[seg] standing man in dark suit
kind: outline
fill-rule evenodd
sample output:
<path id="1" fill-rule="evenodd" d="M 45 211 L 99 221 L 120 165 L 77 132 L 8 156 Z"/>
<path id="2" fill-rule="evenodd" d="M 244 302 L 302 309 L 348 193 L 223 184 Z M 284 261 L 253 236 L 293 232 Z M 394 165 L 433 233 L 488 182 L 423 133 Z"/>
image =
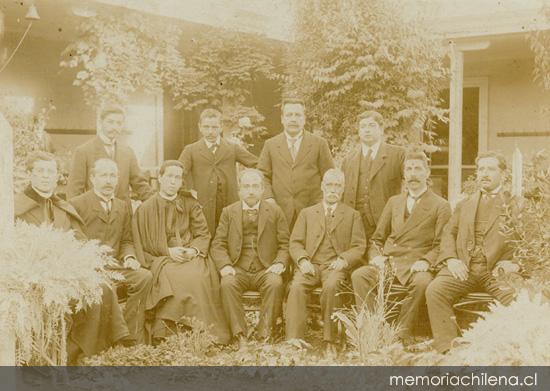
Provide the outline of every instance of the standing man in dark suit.
<path id="1" fill-rule="evenodd" d="M 67 199 L 73 198 L 91 189 L 92 185 L 89 181 L 91 168 L 97 159 L 110 158 L 117 163 L 119 174 L 118 184 L 115 193 L 116 197 L 125 201 L 130 199 L 129 187 L 137 194 L 137 198 L 142 201 L 150 197 L 153 193 L 147 181 L 140 168 L 134 152 L 130 147 L 120 144 L 117 140 L 124 130 L 125 124 L 125 112 L 120 106 L 105 106 L 100 113 L 100 125 L 97 131 L 97 136 L 76 148 L 73 154 L 73 158 L 67 185 Z"/>
<path id="2" fill-rule="evenodd" d="M 36 225 L 49 224 L 58 229 L 65 230 L 73 230 L 76 238 L 80 240 L 88 240 L 82 229 L 83 221 L 72 205 L 54 194 L 57 185 L 58 173 L 57 162 L 52 154 L 45 152 L 36 152 L 29 157 L 27 164 L 31 182 L 28 188 L 22 193 L 15 195 L 15 218 Z M 102 299 L 101 303 L 91 305 L 85 309 L 79 311 L 72 315 L 72 322 L 68 337 L 67 347 L 69 363 L 75 363 L 79 357 L 95 355 L 116 343 L 133 344 L 115 293 L 108 284 L 101 284 L 102 292 Z"/>
<path id="3" fill-rule="evenodd" d="M 370 264 L 359 268 L 352 273 L 352 282 L 358 308 L 366 301 L 368 310 L 373 310 L 379 273 L 386 265 L 391 266 L 394 272 L 393 282 L 408 287 L 408 294 L 401 307 L 398 321 L 400 328 L 399 335 L 402 341 L 406 343 L 411 339 L 415 319 L 420 309 L 425 303 L 425 289 L 433 279 L 430 269 L 437 261 L 441 234 L 445 225 L 450 218 L 451 210 L 448 202 L 431 191 L 427 183 L 430 171 L 426 156 L 422 152 L 409 154 L 405 157 L 404 174 L 407 192 L 391 197 L 385 207 L 372 238 L 369 253 Z"/>
<path id="4" fill-rule="evenodd" d="M 426 296 L 430 321 L 434 338 L 434 348 L 440 352 L 450 350 L 453 339 L 458 336 L 458 327 L 454 321 L 453 304 L 469 292 L 480 289 L 494 296 L 497 300 L 506 305 L 512 302 L 514 295 L 513 289 L 505 287 L 496 280 L 495 276 L 499 270 L 508 273 L 519 271 L 519 264 L 512 262 L 513 250 L 500 230 L 501 218 L 501 209 L 505 201 L 502 189 L 504 172 L 506 168 L 506 162 L 503 156 L 494 152 L 486 152 L 478 156 L 476 160 L 478 182 L 481 189 L 458 204 L 442 235 L 438 262 L 442 268 L 427 289 Z"/>
<path id="5" fill-rule="evenodd" d="M 118 169 L 116 164 L 113 160 L 104 158 L 96 161 L 90 171 L 90 178 L 93 188 L 85 193 L 69 200 L 84 221 L 84 232 L 89 239 L 95 239 L 113 249 L 112 256 L 121 263 L 117 269 L 125 278 L 128 284 L 128 296 L 124 313 L 128 327 L 133 338 L 139 343 L 145 342 L 145 299 L 150 289 L 152 281 L 152 275 L 149 270 L 141 268 L 134 249 L 131 223 L 132 213 L 127 202 L 117 199 L 114 195 L 118 179 Z"/>
<path id="6" fill-rule="evenodd" d="M 343 290 L 344 282 L 349 278 L 349 274 L 360 262 L 366 250 L 366 244 L 362 221 L 359 212 L 340 202 L 345 181 L 343 172 L 337 169 L 329 169 L 324 175 L 322 185 L 323 199 L 319 204 L 301 210 L 291 235 L 289 247 L 290 255 L 297 266 L 290 286 L 286 309 L 286 339 L 304 339 L 307 315 L 307 303 L 308 293 L 316 287 L 321 286 L 322 290 L 320 299 L 322 319 L 324 323 L 323 339 L 326 344 L 327 354 L 335 353 L 336 322 L 331 319 L 332 312 L 342 306 L 342 298 L 340 294 Z"/>
<path id="7" fill-rule="evenodd" d="M 402 171 L 405 152 L 403 148 L 386 144 L 384 140 L 383 116 L 376 111 L 366 111 L 358 116 L 358 133 L 361 144 L 347 155 L 342 164 L 346 179 L 346 186 L 344 191 L 343 200 L 346 204 L 358 210 L 361 214 L 365 229 L 367 240 L 371 238 L 383 210 L 389 198 L 400 193 L 402 182 Z"/>
<path id="8" fill-rule="evenodd" d="M 328 143 L 322 138 L 304 130 L 305 120 L 305 107 L 303 101 L 294 99 L 287 99 L 282 101 L 282 113 L 281 120 L 284 131 L 268 140 L 265 143 L 258 162 L 258 167 L 264 174 L 266 181 L 266 187 L 265 196 L 268 200 L 273 199 L 284 211 L 289 227 L 293 227 L 296 218 L 302 209 L 320 202 L 322 198 L 321 189 L 321 181 L 325 172 L 334 166 Z"/>
<path id="9" fill-rule="evenodd" d="M 275 204 L 261 200 L 264 189 L 264 178 L 260 171 L 253 169 L 244 169 L 239 176 L 239 193 L 241 200 L 225 208 L 222 213 L 220 222 L 210 248 L 210 254 L 221 275 L 221 295 L 226 316 L 233 336 L 238 339 L 241 346 L 247 334 L 245 315 L 241 299 L 242 293 L 247 290 L 257 290 L 261 293 L 262 302 L 257 334 L 260 339 L 270 338 L 277 319 L 281 315 L 284 290 L 282 274 L 286 267 L 289 257 L 288 250 L 289 230 L 282 210 Z"/>
<path id="10" fill-rule="evenodd" d="M 255 167 L 257 163 L 257 157 L 239 145 L 229 143 L 221 137 L 221 113 L 213 109 L 206 109 L 200 114 L 199 129 L 203 137 L 202 139 L 185 147 L 179 158 L 185 167 L 184 178 L 185 187 L 196 191 L 199 203 L 202 205 L 211 235 L 214 235 L 223 207 L 238 201 L 238 192 L 236 168 L 236 163 L 240 163 L 246 167 Z"/>

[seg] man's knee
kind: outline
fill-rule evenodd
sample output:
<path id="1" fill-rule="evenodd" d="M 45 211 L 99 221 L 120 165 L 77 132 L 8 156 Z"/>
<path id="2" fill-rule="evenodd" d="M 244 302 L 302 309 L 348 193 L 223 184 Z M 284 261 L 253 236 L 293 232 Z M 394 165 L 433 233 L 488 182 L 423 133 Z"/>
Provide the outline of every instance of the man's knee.
<path id="1" fill-rule="evenodd" d="M 420 291 L 424 292 L 432 281 L 433 281 L 433 277 L 431 273 L 429 272 L 416 272 L 413 276 L 411 283 L 411 290 L 416 291 Z"/>
<path id="2" fill-rule="evenodd" d="M 282 276 L 274 273 L 267 273 L 266 275 L 265 286 L 265 290 L 272 291 L 282 291 L 283 287 L 283 281 Z"/>
<path id="3" fill-rule="evenodd" d="M 335 274 L 331 276 L 323 283 L 322 290 L 322 291 L 330 294 L 338 292 L 342 289 L 345 281 L 344 277 L 337 274 Z"/>
<path id="4" fill-rule="evenodd" d="M 141 268 L 137 270 L 135 274 L 135 278 L 133 282 L 136 287 L 140 288 L 148 286 L 152 284 L 153 278 L 151 271 L 143 268 Z"/>
<path id="5" fill-rule="evenodd" d="M 236 288 L 237 284 L 237 280 L 234 275 L 226 275 L 221 277 L 220 283 L 220 287 L 222 291 L 234 290 Z"/>
<path id="6" fill-rule="evenodd" d="M 352 284 L 353 288 L 355 289 L 360 286 L 371 286 L 376 285 L 378 277 L 378 270 L 373 266 L 367 265 L 359 268 L 352 272 L 351 276 Z"/>
<path id="7" fill-rule="evenodd" d="M 425 296 L 428 303 L 432 300 L 446 296 L 445 295 L 445 286 L 442 280 L 442 279 L 436 277 L 436 278 L 431 281 L 426 288 L 425 292 Z"/>

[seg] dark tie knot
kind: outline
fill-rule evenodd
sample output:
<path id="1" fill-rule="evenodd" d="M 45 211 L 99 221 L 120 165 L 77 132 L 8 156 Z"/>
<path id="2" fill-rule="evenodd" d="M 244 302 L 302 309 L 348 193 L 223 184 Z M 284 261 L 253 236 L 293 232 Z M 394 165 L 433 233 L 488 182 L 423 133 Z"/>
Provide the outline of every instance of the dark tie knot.
<path id="1" fill-rule="evenodd" d="M 247 209 L 246 212 L 249 217 L 256 217 L 258 214 L 258 210 L 256 209 Z"/>

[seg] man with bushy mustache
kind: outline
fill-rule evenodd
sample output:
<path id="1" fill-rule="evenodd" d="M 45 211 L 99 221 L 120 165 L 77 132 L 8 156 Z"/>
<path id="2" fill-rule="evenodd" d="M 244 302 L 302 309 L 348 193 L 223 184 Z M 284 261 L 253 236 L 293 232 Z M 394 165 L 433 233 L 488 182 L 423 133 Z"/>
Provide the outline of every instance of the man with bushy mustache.
<path id="1" fill-rule="evenodd" d="M 352 283 L 358 306 L 366 305 L 366 309 L 372 311 L 375 304 L 375 293 L 378 283 L 379 271 L 387 266 L 393 270 L 392 282 L 408 287 L 407 295 L 401 306 L 398 322 L 400 328 L 399 336 L 403 343 L 408 344 L 413 336 L 413 328 L 417 316 L 421 308 L 425 303 L 425 290 L 433 278 L 430 270 L 438 258 L 441 234 L 445 225 L 450 218 L 451 210 L 448 202 L 430 190 L 427 183 L 430 173 L 428 161 L 423 152 L 406 154 L 403 168 L 407 191 L 390 198 L 382 213 L 369 247 L 369 264 L 354 271 L 352 275 Z"/>
<path id="2" fill-rule="evenodd" d="M 471 292 L 480 290 L 485 291 L 505 305 L 510 304 L 514 297 L 514 290 L 504 286 L 495 278 L 499 271 L 503 273 L 513 273 L 519 271 L 519 265 L 512 261 L 513 249 L 507 242 L 507 238 L 500 232 L 501 210 L 506 200 L 502 188 L 506 162 L 503 156 L 495 152 L 488 152 L 478 155 L 476 161 L 479 190 L 458 204 L 442 235 L 438 265 L 442 268 L 434 280 L 427 288 L 426 297 L 431 326 L 434 338 L 434 349 L 443 353 L 449 350 L 459 331 L 454 318 L 453 305 L 462 297 Z"/>

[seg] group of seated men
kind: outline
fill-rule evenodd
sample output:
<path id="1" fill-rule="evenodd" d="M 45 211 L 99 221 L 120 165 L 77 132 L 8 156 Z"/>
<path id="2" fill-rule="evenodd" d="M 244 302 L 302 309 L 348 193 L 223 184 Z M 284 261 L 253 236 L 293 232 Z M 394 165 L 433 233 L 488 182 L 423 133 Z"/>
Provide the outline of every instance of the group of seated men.
<path id="1" fill-rule="evenodd" d="M 103 302 L 74 314 L 68 342 L 70 359 L 95 354 L 113 344 L 158 343 L 181 327 L 195 327 L 201 321 L 221 345 L 235 339 L 241 346 L 249 335 L 241 295 L 248 290 L 258 290 L 261 296 L 260 318 L 255 335 L 269 341 L 279 318 L 284 318 L 286 340 L 305 338 L 309 292 L 320 286 L 320 303 L 326 352 L 335 353 L 337 334 L 332 313 L 346 304 L 345 292 L 353 295 L 356 306 L 372 312 L 381 271 L 408 290 L 399 315 L 400 338 L 407 344 L 420 309 L 427 304 L 435 349 L 445 353 L 458 333 L 452 305 L 471 290 L 485 290 L 505 304 L 512 302 L 513 290 L 504 288 L 495 277 L 495 271 L 517 272 L 519 268 L 512 260 L 512 250 L 499 230 L 500 210 L 505 198 L 502 188 L 506 161 L 496 152 L 481 153 L 476 161 L 479 190 L 458 205 L 452 215 L 449 203 L 429 189 L 430 168 L 425 154 L 418 152 L 407 153 L 401 148 L 383 143 L 383 117 L 373 110 L 360 115 L 357 122 L 360 144 L 343 159 L 342 170 L 335 168 L 326 140 L 305 130 L 305 104 L 296 100 L 283 101 L 281 120 L 284 132 L 266 141 L 259 159 L 238 145 L 229 143 L 221 136 L 221 114 L 209 108 L 202 113 L 198 124 L 203 138 L 184 148 L 179 160 L 166 160 L 158 170 L 159 192 L 152 191 L 139 168 L 134 152 L 117 140 L 124 127 L 124 110 L 109 106 L 101 112 L 98 136 L 75 150 L 67 190 L 68 202 L 55 195 L 59 168 L 53 155 L 39 151 L 29 158 L 30 186 L 16 197 L 16 218 L 35 224 L 49 223 L 62 230 L 74 230 L 77 239 L 96 239 L 111 247 L 128 286 L 128 299 L 122 312 L 110 283 L 103 284 Z M 129 193 L 130 187 L 143 202 L 133 213 Z"/>

